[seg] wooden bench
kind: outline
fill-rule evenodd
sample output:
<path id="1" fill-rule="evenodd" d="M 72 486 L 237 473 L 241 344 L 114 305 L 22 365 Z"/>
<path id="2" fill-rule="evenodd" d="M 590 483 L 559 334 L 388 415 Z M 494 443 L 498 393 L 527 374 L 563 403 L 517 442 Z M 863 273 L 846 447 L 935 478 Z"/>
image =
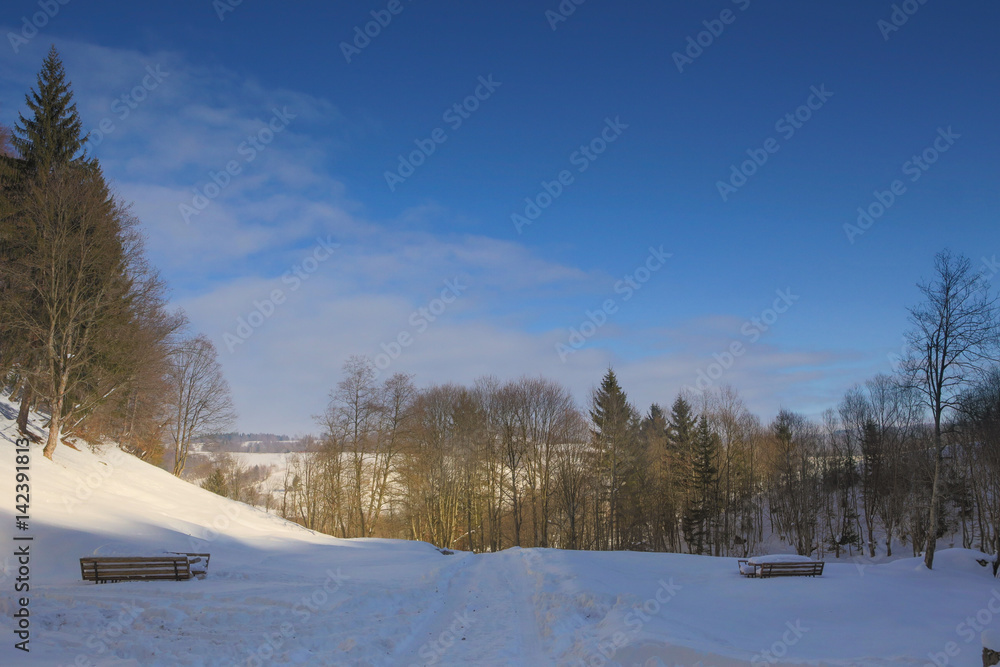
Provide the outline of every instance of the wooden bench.
<path id="1" fill-rule="evenodd" d="M 818 560 L 818 562 L 788 562 L 762 563 L 757 566 L 758 570 L 757 576 L 761 578 L 781 576 L 818 576 L 822 575 L 825 563 Z"/>
<path id="2" fill-rule="evenodd" d="M 93 581 L 99 584 L 126 581 L 172 580 L 177 581 L 192 579 L 189 556 L 183 554 L 175 556 L 147 557 L 85 557 L 80 559 L 82 577 L 84 581 Z"/>

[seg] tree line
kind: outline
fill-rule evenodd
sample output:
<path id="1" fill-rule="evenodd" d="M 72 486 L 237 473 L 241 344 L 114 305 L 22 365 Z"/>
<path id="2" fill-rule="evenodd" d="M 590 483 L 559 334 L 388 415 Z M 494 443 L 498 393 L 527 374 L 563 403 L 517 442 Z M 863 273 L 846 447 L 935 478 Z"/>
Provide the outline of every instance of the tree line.
<path id="1" fill-rule="evenodd" d="M 205 336 L 191 334 L 184 313 L 168 308 L 165 284 L 147 259 L 140 224 L 127 203 L 113 194 L 97 159 L 87 153 L 87 142 L 61 59 L 53 46 L 45 59 L 35 87 L 26 96 L 26 109 L 12 130 L 0 127 L 0 383 L 19 404 L 18 427 L 26 437 L 37 439 L 27 426 L 32 408 L 45 414 L 48 434 L 43 453 L 51 459 L 63 437 L 78 436 L 93 442 L 111 440 L 144 459 L 159 462 L 167 445 L 174 461 L 173 471 L 180 475 L 191 440 L 232 422 L 232 402 L 212 344 Z"/>
<path id="2" fill-rule="evenodd" d="M 935 258 L 935 279 L 919 285 L 924 301 L 910 309 L 909 353 L 896 360 L 894 373 L 880 374 L 848 390 L 839 403 L 814 420 L 785 409 L 765 424 L 731 387 L 677 396 L 668 409 L 655 404 L 640 414 L 610 368 L 583 409 L 574 404 L 570 390 L 549 379 L 528 377 L 507 381 L 485 376 L 470 386 L 447 384 L 418 389 L 406 374 L 379 381 L 369 358 L 351 357 L 320 421 L 323 433 L 307 453 L 292 456 L 275 503 L 280 514 L 309 528 L 343 537 L 390 537 L 425 540 L 443 548 L 494 551 L 513 546 L 576 549 L 666 551 L 725 556 L 754 554 L 774 534 L 802 555 L 892 556 L 894 545 L 905 545 L 932 566 L 935 542 L 950 534 L 962 546 L 1000 554 L 1000 371 L 997 366 L 997 310 L 986 276 L 974 271 L 968 259 L 944 251 Z"/>

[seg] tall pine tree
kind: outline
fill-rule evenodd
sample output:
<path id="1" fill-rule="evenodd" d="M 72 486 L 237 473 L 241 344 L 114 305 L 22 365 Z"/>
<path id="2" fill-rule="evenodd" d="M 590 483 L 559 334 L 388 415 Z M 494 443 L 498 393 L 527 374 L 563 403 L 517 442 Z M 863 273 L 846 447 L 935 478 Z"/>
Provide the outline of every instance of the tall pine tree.
<path id="1" fill-rule="evenodd" d="M 671 464 L 672 487 L 676 490 L 679 502 L 677 503 L 682 533 L 689 550 L 693 550 L 694 540 L 694 522 L 691 511 L 694 484 L 693 471 L 694 447 L 697 423 L 690 405 L 680 394 L 673 404 L 667 432 L 669 453 Z"/>
<path id="2" fill-rule="evenodd" d="M 695 553 L 701 554 L 706 552 L 711 553 L 713 531 L 718 504 L 717 497 L 718 467 L 716 463 L 719 450 L 718 436 L 711 429 L 706 415 L 701 414 L 694 443 L 693 472 L 692 478 L 693 484 L 690 508 L 690 516 Z"/>
<path id="3" fill-rule="evenodd" d="M 689 404 L 683 396 L 678 396 L 671 408 L 671 413 L 667 431 L 669 440 L 672 448 L 679 453 L 689 453 L 692 449 L 696 424 L 695 416 Z"/>
<path id="4" fill-rule="evenodd" d="M 75 161 L 85 161 L 84 144 L 86 140 L 61 59 L 53 45 L 46 57 L 37 78 L 38 89 L 30 91 L 26 96 L 26 104 L 32 114 L 29 118 L 19 113 L 19 122 L 15 127 L 13 146 L 24 161 L 24 167 L 31 174 L 46 174 L 57 168 Z"/>
<path id="5" fill-rule="evenodd" d="M 637 412 L 629 402 L 613 371 L 609 369 L 594 394 L 590 412 L 592 432 L 601 478 L 601 486 L 605 492 L 606 516 L 605 533 L 600 541 L 606 549 L 622 549 L 635 536 L 631 534 L 634 526 L 630 520 L 634 513 L 637 497 L 636 478 L 640 463 Z"/>
<path id="6" fill-rule="evenodd" d="M 38 90 L 32 90 L 25 96 L 30 117 L 20 114 L 11 139 L 14 156 L 0 156 L 0 184 L 6 200 L 0 208 L 0 261 L 12 272 L 20 265 L 38 255 L 37 238 L 23 235 L 30 224 L 24 219 L 29 191 L 42 187 L 52 173 L 74 163 L 86 165 L 92 169 L 97 180 L 104 182 L 96 163 L 87 163 L 83 149 L 86 140 L 59 54 L 52 46 L 37 77 Z M 21 403 L 17 424 L 26 436 L 28 411 L 37 394 L 31 380 L 41 361 L 40 349 L 45 342 L 24 332 L 6 332 L 7 327 L 0 323 L 0 330 L 10 342 L 1 353 L 0 367 L 7 369 L 17 368 L 21 388 Z M 45 308 L 36 295 L 19 288 L 16 277 L 0 275 L 0 313 L 6 312 L 4 320 L 11 324 L 18 315 L 25 316 L 33 311 L 36 319 L 44 316 L 38 311 Z"/>

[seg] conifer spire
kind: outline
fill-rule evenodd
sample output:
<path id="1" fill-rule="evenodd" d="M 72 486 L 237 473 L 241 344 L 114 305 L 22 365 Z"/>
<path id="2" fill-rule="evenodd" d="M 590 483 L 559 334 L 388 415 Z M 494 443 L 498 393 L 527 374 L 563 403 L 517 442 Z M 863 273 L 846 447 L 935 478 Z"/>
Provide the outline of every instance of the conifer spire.
<path id="1" fill-rule="evenodd" d="M 82 133 L 82 124 L 77 112 L 70 85 L 66 80 L 65 71 L 57 50 L 52 46 L 37 77 L 37 90 L 32 89 L 26 97 L 27 108 L 34 114 L 29 118 L 19 114 L 19 122 L 15 127 L 14 147 L 24 160 L 29 171 L 35 173 L 46 173 L 57 167 L 85 158 L 83 147 L 86 137 Z"/>

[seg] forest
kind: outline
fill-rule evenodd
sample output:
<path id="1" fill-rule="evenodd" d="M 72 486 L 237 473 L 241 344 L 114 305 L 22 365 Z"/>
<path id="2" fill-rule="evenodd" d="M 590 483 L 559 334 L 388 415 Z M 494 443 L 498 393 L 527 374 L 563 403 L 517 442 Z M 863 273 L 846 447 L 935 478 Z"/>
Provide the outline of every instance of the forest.
<path id="1" fill-rule="evenodd" d="M 515 546 L 574 549 L 666 551 L 725 556 L 753 555 L 774 535 L 803 555 L 877 557 L 903 545 L 931 565 L 938 538 L 991 553 L 1000 551 L 1000 372 L 993 360 L 997 339 L 996 310 L 987 275 L 974 269 L 969 260 L 944 251 L 935 260 L 936 279 L 920 286 L 926 301 L 910 309 L 909 351 L 894 360 L 895 372 L 875 376 L 849 390 L 817 420 L 783 409 L 767 424 L 750 411 L 734 387 L 678 395 L 668 409 L 654 403 L 643 414 L 629 400 L 612 368 L 607 371 L 584 410 L 575 405 L 570 389 L 538 376 L 505 381 L 485 376 L 471 386 L 448 384 L 419 389 L 402 373 L 378 383 L 371 360 L 352 356 L 320 422 L 324 435 L 312 442 L 311 452 L 294 456 L 286 473 L 277 510 L 308 528 L 343 537 L 393 537 L 426 540 L 440 547 L 487 552 Z"/>

